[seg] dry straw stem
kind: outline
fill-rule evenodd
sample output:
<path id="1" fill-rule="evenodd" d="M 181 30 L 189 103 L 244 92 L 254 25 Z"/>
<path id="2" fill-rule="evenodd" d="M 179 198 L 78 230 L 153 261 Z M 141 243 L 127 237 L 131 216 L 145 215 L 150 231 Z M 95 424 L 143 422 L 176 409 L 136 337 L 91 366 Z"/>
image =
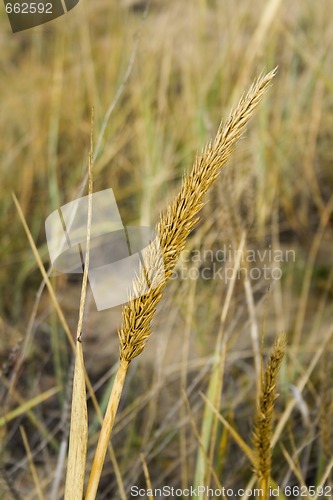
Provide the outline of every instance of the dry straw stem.
<path id="1" fill-rule="evenodd" d="M 258 478 L 260 486 L 263 491 L 262 498 L 269 498 L 269 486 L 271 465 L 272 428 L 273 422 L 274 404 L 277 397 L 276 390 L 276 386 L 277 376 L 285 353 L 286 345 L 286 336 L 282 332 L 277 338 L 272 352 L 269 359 L 262 381 L 262 386 L 255 420 L 255 424 L 253 436 L 254 452 L 254 463 L 255 473 Z"/>
<path id="2" fill-rule="evenodd" d="M 120 364 L 108 405 L 98 442 L 86 493 L 86 500 L 93 500 L 96 496 L 106 451 L 108 445 L 128 366 L 131 360 L 140 354 L 145 347 L 148 338 L 151 332 L 151 323 L 158 304 L 161 299 L 163 289 L 175 266 L 177 260 L 185 245 L 186 239 L 194 227 L 198 219 L 197 215 L 203 205 L 204 196 L 217 177 L 232 152 L 234 144 L 244 132 L 245 128 L 255 109 L 261 100 L 276 72 L 276 68 L 264 76 L 260 75 L 240 101 L 225 123 L 221 123 L 214 140 L 209 143 L 195 160 L 192 170 L 184 179 L 180 192 L 168 207 L 166 213 L 162 214 L 156 229 L 158 244 L 151 244 L 146 259 L 148 269 L 141 271 L 135 283 L 138 298 L 132 300 L 124 307 L 122 312 L 123 324 L 118 333 L 120 344 Z M 145 293 L 147 281 L 151 285 L 149 293 Z M 163 255 L 162 259 L 160 249 Z"/>
<path id="3" fill-rule="evenodd" d="M 92 172 L 93 164 L 93 121 L 94 115 L 92 109 L 91 130 L 91 144 L 89 158 L 89 174 L 88 211 L 86 249 L 80 303 L 76 340 L 75 363 L 73 385 L 71 416 L 68 460 L 65 490 L 65 500 L 81 500 L 83 496 L 88 437 L 88 418 L 86 396 L 85 370 L 82 346 L 81 340 L 86 299 L 90 253 L 90 241 L 91 231 L 92 209 L 93 176 Z"/>
<path id="4" fill-rule="evenodd" d="M 85 499 L 88 500 L 95 500 L 100 478 L 104 462 L 106 452 L 109 442 L 114 422 L 125 380 L 128 366 L 128 362 L 121 360 L 112 389 L 99 437 L 91 471 L 89 478 Z"/>

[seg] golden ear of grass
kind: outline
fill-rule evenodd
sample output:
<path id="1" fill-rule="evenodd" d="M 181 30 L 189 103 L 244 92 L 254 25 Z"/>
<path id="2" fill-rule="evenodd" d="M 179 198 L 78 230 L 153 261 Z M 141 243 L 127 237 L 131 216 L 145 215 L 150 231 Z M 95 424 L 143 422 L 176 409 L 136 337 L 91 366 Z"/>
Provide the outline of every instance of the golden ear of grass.
<path id="1" fill-rule="evenodd" d="M 88 483 L 85 500 L 95 500 L 105 456 L 128 367 L 130 361 L 141 353 L 151 332 L 151 323 L 162 294 L 163 289 L 168 279 L 172 274 L 176 262 L 185 245 L 186 239 L 198 220 L 197 215 L 203 205 L 204 196 L 217 177 L 232 151 L 234 144 L 243 133 L 248 122 L 267 89 L 276 71 L 274 70 L 264 76 L 260 76 L 252 85 L 246 95 L 242 97 L 239 103 L 225 124 L 221 124 L 214 140 L 208 144 L 201 154 L 197 157 L 190 173 L 185 177 L 180 191 L 165 213 L 161 217 L 156 229 L 158 244 L 151 244 L 145 257 L 147 269 L 141 271 L 134 285 L 136 289 L 138 298 L 131 301 L 122 308 L 123 325 L 118 332 L 120 345 L 120 363 L 102 426 Z M 151 289 L 149 293 L 145 293 L 147 282 L 151 284 Z M 163 255 L 162 259 L 160 249 Z"/>
<path id="2" fill-rule="evenodd" d="M 285 353 L 286 345 L 286 335 L 281 332 L 278 336 L 266 367 L 261 384 L 261 392 L 258 404 L 253 435 L 254 455 L 254 467 L 255 473 L 258 478 L 260 486 L 263 492 L 263 499 L 269 498 L 269 489 L 271 466 L 271 447 L 274 405 L 276 398 L 277 400 L 276 387 L 277 376 Z"/>
<path id="3" fill-rule="evenodd" d="M 122 314 L 123 324 L 118 333 L 120 342 L 120 358 L 129 362 L 141 353 L 151 332 L 151 321 L 155 313 L 157 305 L 161 298 L 163 289 L 167 280 L 171 276 L 177 260 L 185 246 L 186 239 L 198 220 L 197 215 L 203 205 L 203 199 L 207 191 L 216 179 L 221 169 L 228 159 L 236 142 L 244 132 L 245 128 L 255 109 L 267 90 L 277 70 L 273 70 L 265 76 L 260 76 L 252 85 L 247 93 L 243 96 L 235 109 L 230 115 L 227 121 L 219 126 L 215 139 L 209 143 L 195 160 L 193 167 L 189 174 L 185 177 L 180 191 L 165 213 L 161 215 L 156 231 L 163 257 L 163 262 L 157 247 L 152 244 L 147 259 L 149 270 L 141 273 L 136 283 L 137 291 L 144 290 L 148 279 L 150 283 L 159 283 L 148 293 L 143 295 L 124 306 Z"/>

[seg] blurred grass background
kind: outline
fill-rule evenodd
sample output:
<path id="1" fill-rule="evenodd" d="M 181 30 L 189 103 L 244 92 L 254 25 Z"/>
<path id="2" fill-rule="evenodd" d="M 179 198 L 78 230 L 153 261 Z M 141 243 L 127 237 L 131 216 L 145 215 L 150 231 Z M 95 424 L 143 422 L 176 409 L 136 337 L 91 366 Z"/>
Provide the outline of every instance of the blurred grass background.
<path id="1" fill-rule="evenodd" d="M 0 462 L 3 498 L 37 498 L 37 487 L 30 470 L 19 426 L 25 427 L 45 498 L 50 498 L 68 415 L 67 401 L 71 378 L 71 351 L 46 290 L 36 297 L 42 279 L 10 194 L 16 194 L 46 268 L 49 264 L 44 227 L 45 218 L 57 207 L 77 197 L 87 170 L 91 106 L 95 107 L 95 138 L 100 134 L 108 110 L 120 89 L 120 95 L 108 121 L 95 163 L 95 191 L 112 186 L 125 224 L 154 224 L 180 186 L 182 175 L 256 75 L 278 65 L 278 72 L 273 85 L 232 158 L 209 195 L 200 222 L 187 247 L 200 252 L 238 246 L 242 231 L 246 231 L 246 249 L 294 249 L 296 262 L 281 263 L 282 280 L 237 280 L 223 326 L 227 345 L 220 411 L 247 441 L 251 441 L 251 424 L 256 404 L 256 348 L 264 331 L 264 353 L 270 349 L 277 331 L 285 330 L 288 335 L 287 359 L 281 372 L 277 422 L 292 401 L 294 406 L 287 419 L 274 451 L 272 476 L 278 484 L 314 484 L 330 462 L 332 446 L 332 356 L 332 185 L 333 98 L 331 2 L 260 0 L 256 2 L 224 0 L 153 0 L 149 8 L 144 1 L 133 0 L 88 2 L 84 0 L 66 16 L 40 27 L 13 35 L 3 8 L 0 13 L 0 163 L 1 173 L 0 196 L 0 344 L 2 412 Z M 200 448 L 193 426 L 205 423 L 204 402 L 200 395 L 212 379 L 213 355 L 228 286 L 223 280 L 174 279 L 170 284 L 155 321 L 153 337 L 143 355 L 132 363 L 113 439 L 119 474 L 116 479 L 113 463 L 107 462 L 99 498 L 121 498 L 133 484 L 146 485 L 139 453 L 144 453 L 153 487 L 169 484 L 177 487 L 193 484 L 200 476 L 198 455 Z M 92 299 L 86 319 L 84 346 L 87 368 L 103 410 L 118 358 L 117 329 L 122 308 L 97 313 Z M 211 447 L 212 463 L 223 485 L 243 487 L 252 476 L 251 465 L 219 422 Z M 80 286 L 72 276 L 52 276 L 52 284 L 69 325 L 74 333 L 77 320 Z M 89 464 L 97 438 L 98 421 L 91 407 Z M 321 346 L 324 351 L 309 374 L 306 370 Z M 58 392 L 44 401 L 38 399 L 44 392 L 56 386 Z M 22 409 L 14 419 L 7 418 L 15 408 Z M 37 403 L 30 410 L 23 406 L 37 398 Z M 181 390 L 186 390 L 191 412 L 185 402 Z M 306 381 L 302 390 L 296 388 L 304 375 Z M 61 498 L 62 474 L 56 498 Z"/>

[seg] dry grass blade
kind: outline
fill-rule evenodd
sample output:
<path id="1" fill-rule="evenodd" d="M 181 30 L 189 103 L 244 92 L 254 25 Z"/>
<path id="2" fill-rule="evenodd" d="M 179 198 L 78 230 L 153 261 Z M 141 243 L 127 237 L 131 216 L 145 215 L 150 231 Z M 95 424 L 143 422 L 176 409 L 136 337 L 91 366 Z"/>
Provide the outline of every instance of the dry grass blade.
<path id="1" fill-rule="evenodd" d="M 191 407 L 185 390 L 184 390 L 182 394 L 187 410 L 192 429 L 197 441 L 200 448 L 205 461 L 210 472 L 214 479 L 216 486 L 220 489 L 222 489 L 222 485 L 218 476 L 214 468 L 213 462 L 207 454 L 204 444 L 202 441 L 201 437 L 194 419 L 192 413 Z M 225 498 L 224 496 L 223 494 L 223 498 Z"/>
<path id="2" fill-rule="evenodd" d="M 250 461 L 254 465 L 254 455 L 252 450 L 246 443 L 240 435 L 230 424 L 218 411 L 207 397 L 201 392 L 200 395 L 211 409 L 218 419 L 229 432 L 232 437 Z"/>
<path id="3" fill-rule="evenodd" d="M 332 420 L 333 414 L 332 399 L 332 395 L 331 378 L 326 375 L 329 373 L 329 366 L 328 361 L 326 357 L 323 363 L 322 385 L 320 407 L 320 434 L 323 458 L 327 464 L 331 458 L 332 450 Z"/>
<path id="4" fill-rule="evenodd" d="M 255 458 L 255 472 L 259 480 L 260 486 L 263 492 L 262 498 L 266 499 L 269 498 L 269 485 L 271 466 L 272 427 L 273 422 L 274 404 L 277 397 L 276 392 L 276 386 L 277 376 L 285 353 L 286 345 L 286 335 L 283 333 L 278 336 L 276 341 L 265 371 L 262 382 L 262 387 L 256 417 L 253 438 Z"/>
<path id="5" fill-rule="evenodd" d="M 140 456 L 143 468 L 145 480 L 146 482 L 147 490 L 151 490 L 152 492 L 152 486 L 149 472 L 147 464 L 143 453 L 141 453 Z M 148 495 L 148 499 L 150 500 L 154 500 L 154 499 L 153 495 Z"/>
<path id="6" fill-rule="evenodd" d="M 29 464 L 36 490 L 37 495 L 39 499 L 40 500 L 44 500 L 44 496 L 42 490 L 42 489 L 34 463 L 30 447 L 26 433 L 23 427 L 24 426 L 20 426 L 20 430 L 22 438 L 28 459 Z"/>
<path id="7" fill-rule="evenodd" d="M 5 415 L 0 417 L 0 427 L 4 426 L 10 421 L 24 414 L 36 406 L 40 404 L 53 396 L 58 393 L 60 389 L 58 387 L 54 387 L 25 402 L 24 402 L 19 406 L 9 412 Z"/>
<path id="8" fill-rule="evenodd" d="M 317 485 L 317 492 L 314 498 L 314 500 L 316 500 L 321 497 L 320 492 L 320 488 L 322 488 L 326 485 L 324 484 L 331 484 L 327 482 L 330 476 L 331 472 L 333 468 L 333 457 L 332 457 L 324 471 L 324 472 Z"/>
<path id="9" fill-rule="evenodd" d="M 157 248 L 152 247 L 147 259 L 149 265 L 148 278 L 151 283 L 160 283 L 154 289 L 129 303 L 123 309 L 123 325 L 119 332 L 121 359 L 129 361 L 141 353 L 151 332 L 150 325 L 156 310 L 157 305 L 161 298 L 163 289 L 167 280 L 171 275 L 177 260 L 185 245 L 186 239 L 198 220 L 197 215 L 203 205 L 203 200 L 206 193 L 215 180 L 231 154 L 235 143 L 244 132 L 246 126 L 254 111 L 268 88 L 270 83 L 276 72 L 274 70 L 264 76 L 260 76 L 252 85 L 246 95 L 242 97 L 239 103 L 226 122 L 221 124 L 214 140 L 207 145 L 195 161 L 192 170 L 184 179 L 180 192 L 169 206 L 166 213 L 162 214 L 156 230 L 163 255 L 163 262 L 162 262 Z M 145 290 L 147 276 L 142 272 L 137 282 L 137 289 Z M 165 275 L 161 279 L 161 268 L 163 264 Z"/>
<path id="10" fill-rule="evenodd" d="M 86 249 L 84 267 L 77 331 L 76 341 L 75 363 L 73 385 L 69 448 L 65 492 L 65 500 L 81 500 L 83 496 L 88 437 L 88 418 L 86 396 L 85 371 L 83 352 L 81 339 L 82 335 L 83 322 L 87 288 L 90 251 L 90 240 L 91 230 L 92 208 L 93 176 L 92 172 L 93 162 L 93 113 L 92 111 L 91 130 L 91 145 L 89 157 L 89 188 L 88 211 Z"/>
<path id="11" fill-rule="evenodd" d="M 30 245 L 35 258 L 44 280 L 50 295 L 51 299 L 60 321 L 63 327 L 66 334 L 68 340 L 74 352 L 75 349 L 75 345 L 70 331 L 64 315 L 51 284 L 48 274 L 46 271 L 33 238 L 30 230 L 19 202 L 15 194 L 12 193 L 13 200 L 17 210 L 20 219 L 27 236 Z"/>

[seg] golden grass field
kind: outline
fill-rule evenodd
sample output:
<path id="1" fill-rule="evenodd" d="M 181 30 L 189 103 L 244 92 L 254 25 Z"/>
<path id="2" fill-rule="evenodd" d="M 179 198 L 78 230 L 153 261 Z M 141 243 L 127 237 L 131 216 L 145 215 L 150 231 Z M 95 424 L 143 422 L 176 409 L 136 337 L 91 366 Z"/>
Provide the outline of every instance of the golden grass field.
<path id="1" fill-rule="evenodd" d="M 0 499 L 58 499 L 64 496 L 74 358 L 73 352 L 33 252 L 12 195 L 15 195 L 46 271 L 50 268 L 44 225 L 48 215 L 62 205 L 80 196 L 87 175 L 92 106 L 94 110 L 95 161 L 94 166 L 94 192 L 112 187 L 124 224 L 154 226 L 180 189 L 185 173 L 258 75 L 279 69 L 229 160 L 205 198 L 199 221 L 189 237 L 153 319 L 152 334 L 144 351 L 130 363 L 96 499 L 135 499 L 133 485 L 146 490 L 166 486 L 182 489 L 203 485 L 229 489 L 280 487 L 279 498 L 333 498 L 333 383 L 333 285 L 332 251 L 333 245 L 333 152 L 333 32 L 330 1 L 234 0 L 121 0 L 81 1 L 70 13 L 43 26 L 13 34 L 1 4 L 0 13 L 0 215 Z M 122 319 L 121 305 L 98 313 L 88 287 L 82 341 L 85 363 L 102 415 L 105 411 L 119 361 L 118 329 Z M 79 315 L 81 276 L 52 273 L 49 282 L 74 339 Z M 88 427 L 87 482 L 100 429 L 100 420 L 88 392 Z M 237 249 L 242 251 L 241 271 L 232 279 L 228 273 L 237 263 Z M 260 493 L 235 494 L 223 498 L 260 498 Z M 198 498 L 221 498 L 205 491 Z M 263 414 L 272 414 L 272 429 Z M 166 498 L 157 493 L 140 498 Z"/>

